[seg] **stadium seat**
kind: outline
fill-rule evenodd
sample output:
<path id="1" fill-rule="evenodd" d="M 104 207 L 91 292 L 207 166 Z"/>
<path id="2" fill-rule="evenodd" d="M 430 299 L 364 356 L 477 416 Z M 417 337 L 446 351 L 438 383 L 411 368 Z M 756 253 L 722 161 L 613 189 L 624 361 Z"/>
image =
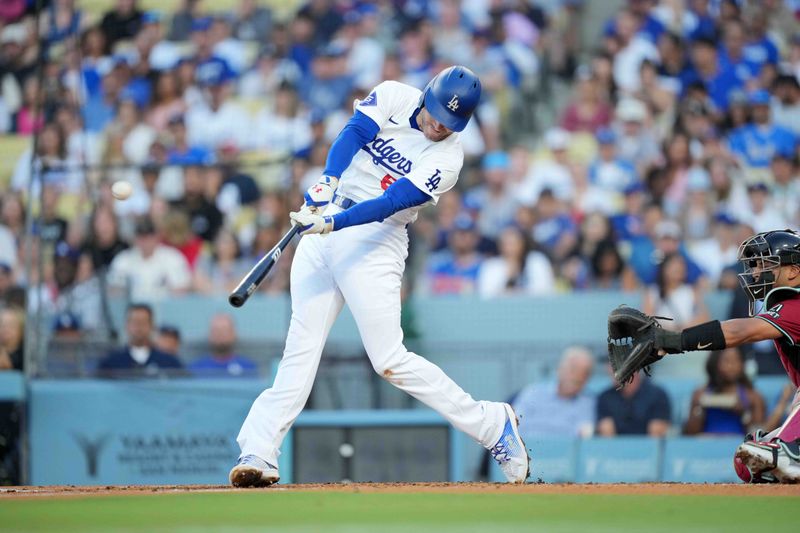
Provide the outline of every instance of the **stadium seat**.
<path id="1" fill-rule="evenodd" d="M 691 378 L 665 377 L 663 378 L 654 378 L 654 383 L 664 389 L 668 396 L 671 404 L 672 422 L 675 427 L 679 432 L 688 418 L 692 395 L 693 391 L 702 385 L 702 378 L 695 379 Z"/>
<path id="2" fill-rule="evenodd" d="M 593 482 L 593 483 L 648 482 L 659 480 L 660 460 L 661 451 L 660 440 L 646 437 L 618 437 L 614 438 L 595 438 L 579 441 L 576 481 L 580 483 Z"/>
<path id="3" fill-rule="evenodd" d="M 718 483 L 737 482 L 738 478 L 733 468 L 733 455 L 736 448 L 741 442 L 741 437 L 680 437 L 665 439 L 662 481 L 671 482 L 696 483 Z"/>
<path id="4" fill-rule="evenodd" d="M 766 417 L 773 410 L 779 399 L 785 386 L 790 383 L 787 375 L 772 375 L 770 376 L 761 376 L 756 378 L 754 385 L 756 389 L 763 397 L 765 401 L 766 411 Z"/>

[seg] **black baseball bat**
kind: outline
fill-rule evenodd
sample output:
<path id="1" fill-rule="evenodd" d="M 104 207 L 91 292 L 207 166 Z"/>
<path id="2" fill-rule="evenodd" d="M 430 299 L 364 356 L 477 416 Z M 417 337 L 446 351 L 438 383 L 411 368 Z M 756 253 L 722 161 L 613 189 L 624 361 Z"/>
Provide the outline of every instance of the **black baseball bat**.
<path id="1" fill-rule="evenodd" d="M 242 280 L 236 288 L 230 294 L 228 300 L 231 305 L 238 308 L 244 304 L 258 287 L 278 260 L 289 243 L 300 230 L 299 225 L 294 225 L 280 240 L 270 251 L 261 258 Z"/>

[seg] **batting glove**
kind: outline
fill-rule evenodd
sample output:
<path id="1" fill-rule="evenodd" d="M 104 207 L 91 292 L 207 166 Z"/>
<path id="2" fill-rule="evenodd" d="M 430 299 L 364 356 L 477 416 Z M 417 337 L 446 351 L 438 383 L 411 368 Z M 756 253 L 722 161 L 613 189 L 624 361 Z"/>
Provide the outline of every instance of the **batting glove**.
<path id="1" fill-rule="evenodd" d="M 300 226 L 300 235 L 315 234 L 325 234 L 333 231 L 334 222 L 331 216 L 324 216 L 309 212 L 304 209 L 298 212 L 291 212 L 290 217 L 292 224 Z"/>
<path id="2" fill-rule="evenodd" d="M 338 178 L 331 176 L 322 176 L 318 182 L 307 189 L 304 194 L 305 206 L 309 208 L 313 212 L 321 214 L 329 204 L 338 185 Z"/>

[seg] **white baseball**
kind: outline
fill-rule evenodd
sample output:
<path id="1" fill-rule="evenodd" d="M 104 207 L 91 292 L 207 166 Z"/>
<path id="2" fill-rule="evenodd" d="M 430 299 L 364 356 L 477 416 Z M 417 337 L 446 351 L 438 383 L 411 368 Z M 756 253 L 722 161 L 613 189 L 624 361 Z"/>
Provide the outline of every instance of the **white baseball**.
<path id="1" fill-rule="evenodd" d="M 120 180 L 113 183 L 111 189 L 112 194 L 116 199 L 121 200 L 125 200 L 130 197 L 133 191 L 133 188 L 129 181 Z"/>

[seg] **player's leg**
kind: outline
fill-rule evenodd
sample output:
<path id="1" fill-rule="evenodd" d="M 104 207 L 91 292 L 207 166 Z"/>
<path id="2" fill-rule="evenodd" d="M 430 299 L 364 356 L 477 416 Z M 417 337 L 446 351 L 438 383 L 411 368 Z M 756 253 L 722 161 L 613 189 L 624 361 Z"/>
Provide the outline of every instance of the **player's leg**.
<path id="1" fill-rule="evenodd" d="M 270 478 L 277 478 L 277 460 L 281 443 L 293 422 L 301 411 L 309 396 L 318 367 L 322 351 L 330 329 L 343 305 L 342 295 L 336 287 L 325 259 L 326 252 L 325 239 L 319 235 L 301 238 L 293 262 L 291 272 L 291 288 L 292 314 L 284 351 L 272 387 L 262 392 L 253 404 L 244 422 L 237 439 L 241 449 L 240 463 L 246 457 L 254 457 L 268 464 L 269 469 L 257 460 L 252 460 L 258 469 L 268 472 Z M 253 469 L 236 466 L 231 473 L 231 482 L 238 486 L 263 485 Z M 233 479 L 237 467 L 242 483 L 238 483 Z M 250 478 L 256 477 L 257 483 L 248 483 L 248 473 Z"/>
<path id="2" fill-rule="evenodd" d="M 335 259 L 331 264 L 336 281 L 355 319 L 367 353 L 376 372 L 387 381 L 421 401 L 438 412 L 457 428 L 484 446 L 495 452 L 510 480 L 523 481 L 528 476 L 528 457 L 517 430 L 516 418 L 509 405 L 497 402 L 476 401 L 437 366 L 424 358 L 407 350 L 403 344 L 403 334 L 400 324 L 401 305 L 400 292 L 407 242 L 405 230 L 387 225 L 382 228 L 347 228 L 361 230 L 358 235 L 352 235 L 354 244 L 336 247 Z"/>
<path id="3" fill-rule="evenodd" d="M 734 459 L 734 465 L 738 476 L 746 482 L 767 482 L 800 483 L 800 392 L 795 397 L 789 414 L 782 426 L 766 435 L 757 435 L 751 439 L 747 439 L 737 448 Z"/>

